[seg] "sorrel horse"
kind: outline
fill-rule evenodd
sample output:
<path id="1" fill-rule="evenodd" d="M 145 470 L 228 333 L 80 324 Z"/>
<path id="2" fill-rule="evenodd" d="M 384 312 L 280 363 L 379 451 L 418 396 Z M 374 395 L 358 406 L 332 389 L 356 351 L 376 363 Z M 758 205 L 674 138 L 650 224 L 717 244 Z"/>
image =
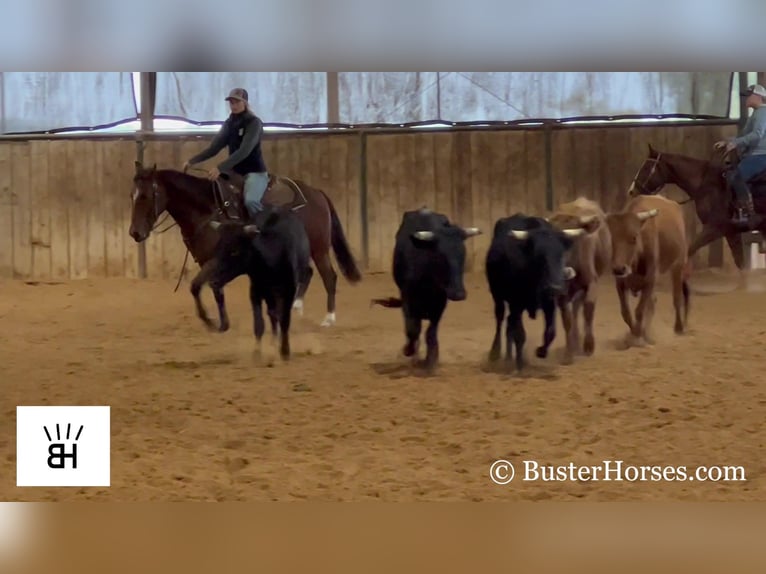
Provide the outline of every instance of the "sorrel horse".
<path id="1" fill-rule="evenodd" d="M 702 231 L 695 237 L 688 250 L 689 259 L 701 248 L 722 237 L 726 239 L 738 269 L 744 270 L 745 260 L 742 246 L 741 229 L 729 221 L 732 216 L 734 204 L 734 195 L 728 188 L 724 172 L 731 166 L 723 162 L 719 163 L 711 160 L 704 160 L 673 153 L 658 152 L 650 144 L 648 156 L 638 171 L 628 191 L 629 196 L 657 194 L 666 184 L 674 184 L 684 191 L 694 203 L 696 212 L 703 225 Z M 766 174 L 761 174 L 750 185 L 754 207 L 758 217 L 756 230 L 766 235 Z"/>
<path id="2" fill-rule="evenodd" d="M 208 282 L 216 262 L 213 256 L 219 235 L 210 222 L 230 217 L 221 205 L 213 181 L 175 170 L 144 166 L 136 161 L 130 230 L 130 236 L 138 243 L 146 240 L 153 230 L 160 215 L 166 210 L 179 226 L 184 243 L 201 269 L 190 286 L 199 318 L 211 329 L 215 328 L 206 313 L 199 297 L 202 286 Z M 351 284 L 361 281 L 361 273 L 352 254 L 333 203 L 324 191 L 313 187 L 300 180 L 288 180 L 296 185 L 306 202 L 295 211 L 305 227 L 310 242 L 311 256 L 322 279 L 327 295 L 327 313 L 321 325 L 329 326 L 335 323 L 335 301 L 337 276 L 330 259 L 331 246 L 344 276 Z M 229 323 L 223 292 L 219 287 L 211 286 L 218 307 L 220 322 L 217 330 L 223 332 L 229 329 Z M 304 296 L 308 286 L 307 282 L 296 296 L 294 308 L 302 313 Z M 263 203 L 269 203 L 271 187 L 264 196 Z"/>

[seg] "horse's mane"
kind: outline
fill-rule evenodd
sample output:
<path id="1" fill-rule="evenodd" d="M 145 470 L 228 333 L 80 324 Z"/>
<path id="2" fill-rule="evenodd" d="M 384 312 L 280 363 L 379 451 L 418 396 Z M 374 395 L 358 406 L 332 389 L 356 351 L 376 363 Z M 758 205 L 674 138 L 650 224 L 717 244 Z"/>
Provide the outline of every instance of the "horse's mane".
<path id="1" fill-rule="evenodd" d="M 177 170 L 176 169 L 156 169 L 156 177 L 170 184 L 173 188 L 189 192 L 185 194 L 187 203 L 192 203 L 202 209 L 210 209 L 214 204 L 214 198 L 212 192 L 213 183 L 206 178 L 193 175 Z"/>
<path id="2" fill-rule="evenodd" d="M 679 161 L 683 163 L 692 164 L 696 167 L 707 170 L 711 169 L 715 169 L 722 172 L 727 166 L 723 162 L 719 163 L 713 161 L 713 159 L 704 159 L 692 156 L 690 156 L 678 153 L 666 152 L 659 152 L 658 155 L 669 158 L 671 160 Z"/>

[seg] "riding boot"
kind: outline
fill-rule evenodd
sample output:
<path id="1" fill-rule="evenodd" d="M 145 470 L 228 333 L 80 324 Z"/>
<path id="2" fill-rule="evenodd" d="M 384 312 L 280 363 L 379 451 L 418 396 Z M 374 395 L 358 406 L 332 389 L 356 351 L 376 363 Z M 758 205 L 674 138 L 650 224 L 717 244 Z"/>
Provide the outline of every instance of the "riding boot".
<path id="1" fill-rule="evenodd" d="M 740 178 L 735 178 L 732 182 L 732 186 L 736 194 L 737 202 L 734 217 L 730 220 L 738 227 L 748 229 L 752 229 L 754 225 L 756 217 L 751 193 L 747 184 Z"/>

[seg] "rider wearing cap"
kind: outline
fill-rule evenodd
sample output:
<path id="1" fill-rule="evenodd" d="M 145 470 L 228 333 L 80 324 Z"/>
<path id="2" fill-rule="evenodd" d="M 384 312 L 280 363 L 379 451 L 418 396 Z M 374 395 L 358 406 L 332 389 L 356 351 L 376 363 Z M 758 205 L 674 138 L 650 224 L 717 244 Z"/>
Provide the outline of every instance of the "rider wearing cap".
<path id="1" fill-rule="evenodd" d="M 766 170 L 766 105 L 766 88 L 758 84 L 749 86 L 741 95 L 747 98 L 745 102 L 746 106 L 754 110 L 742 132 L 738 137 L 716 142 L 714 147 L 718 149 L 725 148 L 726 152 L 737 149 L 741 158 L 737 166 L 727 174 L 727 181 L 734 191 L 738 201 L 738 208 L 733 222 L 748 229 L 754 228 L 756 219 L 751 193 L 748 185 L 749 181 Z"/>
<path id="2" fill-rule="evenodd" d="M 263 129 L 262 120 L 250 110 L 247 91 L 242 88 L 236 88 L 231 91 L 226 99 L 229 103 L 231 113 L 222 126 L 218 133 L 207 148 L 190 159 L 184 165 L 184 171 L 191 165 L 202 162 L 217 155 L 224 148 L 228 147 L 229 157 L 211 170 L 208 175 L 210 180 L 215 181 L 223 171 L 232 171 L 244 177 L 244 202 L 251 218 L 262 209 L 261 201 L 268 185 L 268 172 L 263 158 L 261 144 Z"/>

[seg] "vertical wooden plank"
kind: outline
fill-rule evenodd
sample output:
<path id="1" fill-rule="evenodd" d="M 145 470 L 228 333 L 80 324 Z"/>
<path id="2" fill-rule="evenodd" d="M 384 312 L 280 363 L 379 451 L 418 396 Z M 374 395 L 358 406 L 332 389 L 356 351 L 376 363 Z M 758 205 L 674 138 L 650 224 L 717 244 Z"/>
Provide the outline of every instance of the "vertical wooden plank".
<path id="1" fill-rule="evenodd" d="M 368 267 L 370 272 L 377 272 L 386 271 L 382 266 L 381 237 L 382 218 L 381 203 L 381 190 L 387 184 L 389 167 L 381 159 L 382 147 L 381 143 L 384 136 L 370 135 L 367 138 L 367 178 L 368 182 L 367 199 L 368 234 Z"/>
<path id="2" fill-rule="evenodd" d="M 81 183 L 87 203 L 86 215 L 87 219 L 87 277 L 107 277 L 105 226 L 105 198 L 107 191 L 103 176 L 104 158 L 105 149 L 102 142 L 92 142 L 86 155 L 80 154 L 80 161 L 84 161 L 93 166 L 90 170 L 91 183 L 85 186 Z"/>
<path id="3" fill-rule="evenodd" d="M 69 180 L 66 190 L 67 199 L 69 245 L 70 279 L 83 279 L 87 277 L 88 263 L 87 259 L 88 239 L 88 221 L 89 201 L 93 194 L 93 168 L 92 159 L 93 147 L 98 142 L 70 140 L 66 142 L 66 155 L 68 167 L 68 171 L 72 176 Z"/>
<path id="4" fill-rule="evenodd" d="M 47 142 L 49 149 L 49 157 L 50 215 L 51 223 L 50 227 L 51 241 L 51 275 L 53 279 L 70 279 L 69 221 L 68 204 L 71 195 L 69 188 L 72 184 L 71 171 L 69 166 L 67 149 L 68 145 L 67 141 L 54 139 Z"/>
<path id="5" fill-rule="evenodd" d="M 333 198 L 337 195 L 342 193 L 345 197 L 345 216 L 343 225 L 346 236 L 353 253 L 360 267 L 363 261 L 362 220 L 360 188 L 360 139 L 356 136 L 343 136 L 334 136 L 329 142 L 328 154 L 332 162 L 330 168 L 330 181 L 328 185 L 328 192 Z"/>
<path id="6" fill-rule="evenodd" d="M 46 141 L 32 141 L 30 145 L 30 160 L 33 167 L 30 174 L 31 210 L 32 277 L 36 280 L 46 280 L 51 278 L 51 232 L 50 228 L 51 220 L 49 174 L 48 164 L 49 145 Z"/>
<path id="7" fill-rule="evenodd" d="M 112 184 L 116 192 L 115 211 L 115 216 L 118 222 L 115 237 L 119 240 L 122 253 L 124 273 L 127 278 L 139 278 L 138 255 L 138 246 L 129 235 L 129 230 L 131 215 L 131 198 L 133 187 L 133 179 L 135 172 L 135 163 L 137 156 L 137 150 L 135 142 L 131 139 L 116 140 L 116 158 L 119 168 L 116 174 L 116 178 Z"/>
<path id="8" fill-rule="evenodd" d="M 13 232 L 12 211 L 13 207 L 12 184 L 12 144 L 0 141 L 0 278 L 13 278 Z"/>
<path id="9" fill-rule="evenodd" d="M 469 174 L 471 185 L 471 219 L 465 219 L 461 218 L 456 221 L 465 226 L 475 226 L 480 227 L 489 217 L 489 208 L 490 204 L 488 196 L 489 188 L 487 182 L 487 156 L 492 153 L 487 132 L 481 131 L 477 132 L 469 132 L 469 140 L 471 159 Z M 478 245 L 477 239 L 486 239 L 486 235 L 481 235 L 466 243 L 466 272 L 479 271 L 481 263 L 481 257 Z"/>
<path id="10" fill-rule="evenodd" d="M 567 128 L 554 130 L 551 135 L 551 151 L 553 199 L 553 205 L 556 206 L 565 202 L 574 195 L 574 186 L 573 169 L 574 161 L 572 151 L 573 130 Z M 532 157 L 528 157 L 528 162 L 534 161 Z"/>
<path id="11" fill-rule="evenodd" d="M 103 197 L 103 214 L 105 265 L 105 272 L 107 277 L 122 277 L 126 275 L 123 242 L 123 234 L 127 234 L 127 230 L 123 228 L 123 206 L 127 203 L 129 209 L 132 183 L 129 179 L 126 186 L 122 176 L 121 155 L 123 151 L 122 143 L 118 141 L 104 141 L 99 143 L 101 150 L 101 166 L 102 180 L 104 184 Z"/>
<path id="12" fill-rule="evenodd" d="M 547 212 L 546 197 L 545 134 L 543 129 L 520 132 L 511 132 L 513 136 L 509 143 L 509 148 L 517 151 L 508 154 L 510 158 L 517 154 L 518 158 L 511 165 L 511 181 L 515 182 L 514 187 L 520 186 L 525 187 L 525 209 L 529 213 L 541 216 Z M 507 209 L 509 216 L 512 212 L 510 204 Z"/>
<path id="13" fill-rule="evenodd" d="M 434 187 L 434 207 L 435 211 L 443 213 L 451 220 L 455 220 L 453 190 L 452 171 L 450 162 L 454 140 L 453 134 L 447 133 L 435 133 L 432 138 L 433 152 L 432 150 Z"/>
<path id="14" fill-rule="evenodd" d="M 423 202 L 418 196 L 418 190 L 413 175 L 415 136 L 408 134 L 392 134 L 387 137 L 391 148 L 388 153 L 389 161 L 392 165 L 397 191 L 396 214 L 389 214 L 389 220 L 402 215 L 405 211 L 417 209 L 423 206 Z"/>
<path id="15" fill-rule="evenodd" d="M 633 175 L 628 167 L 631 163 L 631 149 L 630 132 L 623 128 L 615 128 L 608 130 L 607 153 L 605 154 L 604 177 L 606 187 L 601 194 L 601 207 L 607 212 L 619 210 L 625 203 Z"/>
<path id="16" fill-rule="evenodd" d="M 575 131 L 571 142 L 574 161 L 573 178 L 575 183 L 566 201 L 571 201 L 581 196 L 588 197 L 598 197 L 600 185 L 600 167 L 599 162 L 600 144 L 600 130 L 595 128 L 582 128 Z"/>
<path id="17" fill-rule="evenodd" d="M 473 191 L 471 139 L 471 132 L 457 132 L 453 134 L 454 140 L 451 160 L 452 170 L 453 196 L 456 200 L 455 221 L 468 222 L 472 225 L 474 219 L 472 195 Z M 473 247 L 470 243 L 467 247 L 466 260 L 466 271 L 472 271 L 474 267 L 474 252 Z"/>
<path id="18" fill-rule="evenodd" d="M 514 187 L 510 184 L 515 163 L 523 166 L 524 155 L 522 151 L 521 157 L 511 157 L 513 139 L 523 138 L 524 133 L 520 131 L 499 131 L 493 133 L 490 142 L 492 151 L 488 158 L 487 174 L 488 178 L 487 185 L 488 189 L 489 209 L 486 220 L 481 225 L 483 241 L 479 248 L 483 259 L 491 241 L 494 223 L 500 218 L 507 216 L 508 201 L 512 195 L 518 194 L 524 199 L 526 186 Z"/>
<path id="19" fill-rule="evenodd" d="M 438 192 L 435 185 L 434 138 L 436 134 L 426 133 L 413 134 L 412 161 L 413 161 L 412 170 L 412 178 L 418 205 L 426 205 L 434 211 L 437 201 L 436 197 Z"/>
<path id="20" fill-rule="evenodd" d="M 13 221 L 13 277 L 20 279 L 27 279 L 31 278 L 32 263 L 31 224 L 30 167 L 29 144 L 25 142 L 21 142 L 12 144 L 12 177 L 13 187 L 12 191 L 13 201 L 12 217 Z"/>
<path id="21" fill-rule="evenodd" d="M 459 219 L 456 223 L 468 227 L 477 227 L 483 230 L 491 229 L 493 222 L 493 203 L 505 205 L 505 196 L 508 192 L 506 173 L 507 167 L 505 140 L 505 133 L 496 131 L 480 131 L 471 133 L 471 147 L 472 151 L 471 164 L 472 192 L 471 196 L 472 206 L 472 215 L 470 220 Z M 486 232 L 466 242 L 466 250 L 473 255 L 471 263 L 465 270 L 473 272 L 483 272 L 485 256 L 492 237 L 491 233 Z"/>

